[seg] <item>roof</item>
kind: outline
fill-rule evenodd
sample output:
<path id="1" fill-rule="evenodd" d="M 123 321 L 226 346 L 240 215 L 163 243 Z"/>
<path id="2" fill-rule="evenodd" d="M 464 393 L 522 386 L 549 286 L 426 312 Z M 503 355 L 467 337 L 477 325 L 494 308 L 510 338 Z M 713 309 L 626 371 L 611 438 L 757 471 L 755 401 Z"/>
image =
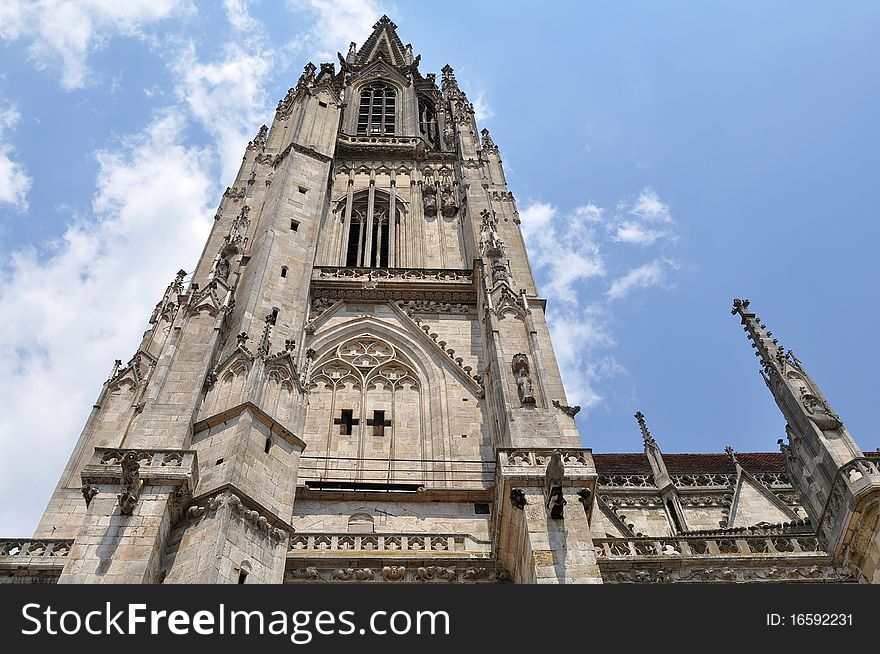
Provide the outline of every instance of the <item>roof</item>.
<path id="1" fill-rule="evenodd" d="M 663 453 L 663 458 L 669 474 L 735 474 L 735 466 L 727 453 L 673 454 Z M 594 453 L 593 457 L 598 474 L 651 474 L 652 470 L 645 453 Z M 784 460 L 781 452 L 737 453 L 736 457 L 742 467 L 748 472 L 785 472 Z"/>

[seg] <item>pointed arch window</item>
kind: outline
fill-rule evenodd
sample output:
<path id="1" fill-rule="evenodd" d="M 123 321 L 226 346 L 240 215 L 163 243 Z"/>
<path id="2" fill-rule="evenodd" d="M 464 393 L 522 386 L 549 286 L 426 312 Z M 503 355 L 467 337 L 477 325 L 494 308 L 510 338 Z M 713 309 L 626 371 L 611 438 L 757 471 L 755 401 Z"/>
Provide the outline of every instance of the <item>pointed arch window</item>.
<path id="1" fill-rule="evenodd" d="M 397 258 L 398 236 L 397 227 L 401 219 L 401 208 L 397 199 L 383 191 L 376 190 L 371 204 L 368 191 L 361 191 L 353 196 L 347 235 L 345 237 L 345 267 L 371 267 L 380 268 L 395 267 Z"/>
<path id="2" fill-rule="evenodd" d="M 375 82 L 368 85 L 361 90 L 357 129 L 357 135 L 391 135 L 395 133 L 396 127 L 396 90 L 392 87 L 381 82 Z"/>
<path id="3" fill-rule="evenodd" d="M 419 112 L 419 124 L 420 132 L 426 139 L 430 143 L 436 147 L 439 142 L 439 132 L 436 112 L 433 105 L 428 99 L 420 97 L 418 102 Z"/>

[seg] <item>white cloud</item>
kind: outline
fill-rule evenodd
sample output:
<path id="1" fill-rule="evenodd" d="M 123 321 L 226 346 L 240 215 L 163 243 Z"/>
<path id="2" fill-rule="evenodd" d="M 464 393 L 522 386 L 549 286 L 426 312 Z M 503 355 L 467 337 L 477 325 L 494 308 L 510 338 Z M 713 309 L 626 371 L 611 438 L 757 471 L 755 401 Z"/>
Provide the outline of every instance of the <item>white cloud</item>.
<path id="1" fill-rule="evenodd" d="M 473 102 L 475 117 L 478 123 L 481 124 L 490 120 L 495 115 L 489 104 L 486 91 L 482 89 L 479 89 L 476 94 Z"/>
<path id="2" fill-rule="evenodd" d="M 567 215 L 557 216 L 556 209 L 549 204 L 534 203 L 521 212 L 523 237 L 528 241 L 529 255 L 533 266 L 545 269 L 542 291 L 547 297 L 571 303 L 577 301 L 578 295 L 573 287 L 577 281 L 605 275 L 605 265 L 593 232 L 597 207 L 590 205 L 582 207 Z"/>
<path id="3" fill-rule="evenodd" d="M 262 25 L 252 17 L 248 10 L 250 0 L 224 0 L 224 8 L 230 25 L 237 31 L 242 33 L 255 32 L 262 32 Z"/>
<path id="4" fill-rule="evenodd" d="M 153 306 L 178 269 L 193 267 L 208 233 L 216 190 L 204 167 L 206 151 L 183 145 L 185 122 L 181 111 L 168 110 L 138 134 L 96 154 L 98 183 L 92 206 L 93 216 L 72 223 L 60 239 L 43 252 L 30 249 L 13 252 L 0 272 L 0 301 L 9 320 L 0 321 L 0 397 L 0 432 L 4 437 L 4 456 L 0 458 L 0 493 L 18 500 L 0 504 L 0 534 L 27 534 L 26 526 L 42 511 L 50 490 L 56 482 L 115 357 L 125 360 L 136 348 Z"/>
<path id="5" fill-rule="evenodd" d="M 650 229 L 639 223 L 634 221 L 625 221 L 618 224 L 616 228 L 615 240 L 621 242 L 639 245 L 651 245 L 667 233 L 661 230 Z"/>
<path id="6" fill-rule="evenodd" d="M 297 49 L 304 48 L 310 56 L 319 61 L 336 61 L 336 53 L 341 50 L 344 54 L 350 42 L 356 42 L 360 45 L 372 32 L 373 26 L 382 15 L 387 13 L 384 3 L 373 0 L 288 0 L 288 4 L 297 11 L 306 11 L 313 15 L 314 22 L 311 28 L 297 37 L 294 44 Z"/>
<path id="7" fill-rule="evenodd" d="M 0 203 L 11 205 L 21 212 L 27 211 L 28 205 L 27 196 L 33 181 L 24 166 L 13 158 L 15 154 L 13 146 L 6 142 L 6 132 L 13 130 L 21 117 L 12 104 L 5 107 L 0 107 Z"/>
<path id="8" fill-rule="evenodd" d="M 0 39 L 9 40 L 25 39 L 30 42 L 28 50 L 30 59 L 38 69 L 61 69 L 61 85 L 68 90 L 86 86 L 89 73 L 87 61 L 90 54 L 102 48 L 112 36 L 143 38 L 145 27 L 188 9 L 190 2 L 182 0 L 4 0 L 0 5 Z"/>
<path id="9" fill-rule="evenodd" d="M 194 117 L 216 141 L 221 161 L 222 179 L 231 184 L 238 171 L 246 144 L 256 133 L 261 124 L 271 120 L 270 102 L 263 83 L 272 67 L 272 56 L 268 51 L 257 48 L 244 48 L 235 42 L 226 46 L 221 59 L 209 62 L 199 61 L 194 44 L 189 44 L 176 54 L 171 70 L 177 76 L 176 95 L 185 103 Z"/>
<path id="10" fill-rule="evenodd" d="M 612 281 L 606 294 L 610 300 L 620 300 L 636 289 L 643 289 L 663 285 L 667 280 L 667 276 L 670 269 L 678 270 L 678 263 L 671 259 L 659 258 L 634 268 Z"/>
<path id="11" fill-rule="evenodd" d="M 669 258 L 657 257 L 646 263 L 631 261 L 635 257 L 640 257 L 642 250 L 611 248 L 611 244 L 621 242 L 640 245 L 646 248 L 675 240 L 674 223 L 669 208 L 653 190 L 645 188 L 635 200 L 621 200 L 610 211 L 591 202 L 566 213 L 560 213 L 550 204 L 538 202 L 526 206 L 521 212 L 522 230 L 541 294 L 548 298 L 548 320 L 555 350 L 570 403 L 589 408 L 601 403 L 603 398 L 599 390 L 604 379 L 627 373 L 608 351 L 617 345 L 613 333 L 614 303 L 622 300 L 635 290 L 668 286 L 679 263 Z"/>
<path id="12" fill-rule="evenodd" d="M 668 205 L 664 203 L 653 189 L 646 188 L 641 191 L 636 199 L 630 203 L 621 200 L 617 205 L 613 220 L 609 221 L 608 228 L 613 235 L 613 240 L 622 243 L 641 246 L 649 246 L 662 241 L 668 241 L 672 242 L 676 240 L 675 227 Z"/>
<path id="13" fill-rule="evenodd" d="M 649 188 L 645 188 L 641 192 L 629 212 L 643 219 L 653 221 L 667 221 L 671 220 L 668 206 L 662 202 L 656 192 Z"/>

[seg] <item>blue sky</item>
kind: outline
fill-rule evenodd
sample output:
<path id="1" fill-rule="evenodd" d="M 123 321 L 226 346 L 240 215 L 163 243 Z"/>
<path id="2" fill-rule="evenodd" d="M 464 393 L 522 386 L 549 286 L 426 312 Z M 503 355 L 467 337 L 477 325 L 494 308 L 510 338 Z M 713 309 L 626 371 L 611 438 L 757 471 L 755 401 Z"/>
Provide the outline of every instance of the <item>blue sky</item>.
<path id="1" fill-rule="evenodd" d="M 223 189 L 231 181 L 245 146 L 308 61 L 330 61 L 353 40 L 361 44 L 377 18 L 387 12 L 422 56 L 423 73 L 450 63 L 501 151 L 543 295 L 548 297 L 553 334 L 572 402 L 585 406 L 578 418 L 584 443 L 597 451 L 637 451 L 642 444 L 632 413 L 640 408 L 664 451 L 772 450 L 785 425 L 758 376 L 756 359 L 729 308 L 733 296 L 749 297 L 760 316 L 805 363 L 864 450 L 880 445 L 872 419 L 878 362 L 875 242 L 878 238 L 880 4 L 868 2 L 665 2 L 440 3 L 331 0 L 198 2 L 186 0 L 5 0 L 0 7 L 0 293 L 0 365 L 7 372 L 0 381 L 0 490 L 9 500 L 0 507 L 0 536 L 30 534 L 115 358 L 131 357 L 154 304 L 178 268 L 193 269 Z"/>

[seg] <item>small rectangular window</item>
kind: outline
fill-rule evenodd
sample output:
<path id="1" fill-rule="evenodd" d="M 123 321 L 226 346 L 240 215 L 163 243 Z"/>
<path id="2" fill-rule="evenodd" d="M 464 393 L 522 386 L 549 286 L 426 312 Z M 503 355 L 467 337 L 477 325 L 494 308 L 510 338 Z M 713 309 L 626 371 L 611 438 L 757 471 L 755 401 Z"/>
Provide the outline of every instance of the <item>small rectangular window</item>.
<path id="1" fill-rule="evenodd" d="M 327 103 L 323 101 L 319 101 L 319 106 L 323 108 L 325 108 L 329 105 Z"/>
<path id="2" fill-rule="evenodd" d="M 488 503 L 474 503 L 474 513 L 477 515 L 486 515 L 490 514 L 490 507 Z"/>
<path id="3" fill-rule="evenodd" d="M 290 224 L 290 230 L 294 232 L 298 232 L 299 222 L 295 221 L 292 220 Z"/>
<path id="4" fill-rule="evenodd" d="M 306 187 L 300 186 L 298 188 L 300 194 L 306 194 L 308 190 Z"/>

